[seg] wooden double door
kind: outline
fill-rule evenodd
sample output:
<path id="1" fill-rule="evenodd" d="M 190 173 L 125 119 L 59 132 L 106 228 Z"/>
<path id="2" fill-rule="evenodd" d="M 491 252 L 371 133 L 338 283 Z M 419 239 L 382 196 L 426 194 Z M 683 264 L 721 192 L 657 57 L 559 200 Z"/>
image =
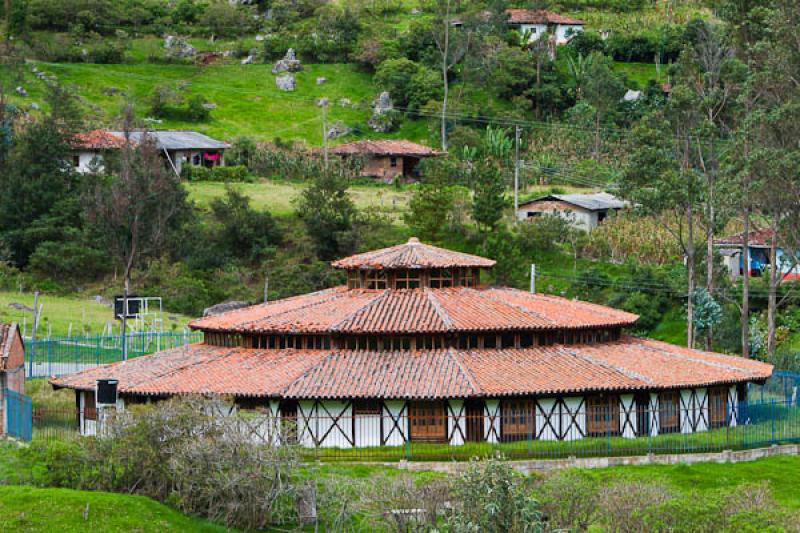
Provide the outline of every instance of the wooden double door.
<path id="1" fill-rule="evenodd" d="M 409 439 L 414 442 L 447 442 L 447 416 L 446 403 L 443 401 L 414 401 L 408 403 Z"/>

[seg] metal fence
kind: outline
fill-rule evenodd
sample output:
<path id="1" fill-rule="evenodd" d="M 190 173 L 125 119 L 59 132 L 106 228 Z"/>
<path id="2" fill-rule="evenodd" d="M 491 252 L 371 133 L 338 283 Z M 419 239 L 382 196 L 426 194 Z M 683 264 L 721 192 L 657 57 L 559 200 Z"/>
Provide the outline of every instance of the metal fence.
<path id="1" fill-rule="evenodd" d="M 795 402 L 774 399 L 767 401 L 754 400 L 716 409 L 712 404 L 696 409 L 640 409 L 630 413 L 621 413 L 618 409 L 588 408 L 554 418 L 535 410 L 501 414 L 497 417 L 482 415 L 441 416 L 436 414 L 420 416 L 382 411 L 375 414 L 329 413 L 307 416 L 297 412 L 277 416 L 256 410 L 241 410 L 236 414 L 238 426 L 257 442 L 295 446 L 305 460 L 339 461 L 462 460 L 499 453 L 511 459 L 630 456 L 637 455 L 712 452 L 754 448 L 783 443 L 800 442 L 800 406 Z M 87 438 L 86 435 L 104 435 L 115 417 L 97 409 L 33 409 L 33 439 L 38 440 Z"/>
<path id="2" fill-rule="evenodd" d="M 25 342 L 25 366 L 27 379 L 64 375 L 77 372 L 103 364 L 122 361 L 122 335 L 86 336 L 55 337 Z M 128 357 L 133 358 L 163 350 L 202 341 L 202 333 L 185 330 L 181 332 L 154 332 L 130 333 L 126 335 Z"/>

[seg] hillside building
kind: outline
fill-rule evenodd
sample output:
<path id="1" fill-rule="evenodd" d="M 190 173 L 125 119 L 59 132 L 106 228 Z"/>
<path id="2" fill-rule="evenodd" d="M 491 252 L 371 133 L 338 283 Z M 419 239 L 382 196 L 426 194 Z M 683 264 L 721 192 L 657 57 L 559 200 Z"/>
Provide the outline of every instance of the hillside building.
<path id="1" fill-rule="evenodd" d="M 346 285 L 192 320 L 189 327 L 204 332 L 204 342 L 52 379 L 53 387 L 74 389 L 82 408 L 80 426 L 91 433 L 94 401 L 97 379 L 118 379 L 118 407 L 186 393 L 234 398 L 238 409 L 258 410 L 270 419 L 296 426 L 296 441 L 305 446 L 338 447 L 393 446 L 411 441 L 459 444 L 470 441 L 571 440 L 600 435 L 631 437 L 677 432 L 690 433 L 738 423 L 738 402 L 745 399 L 747 382 L 762 382 L 772 375 L 772 366 L 753 360 L 690 349 L 625 334 L 623 329 L 634 324 L 638 316 L 600 305 L 484 284 L 485 273 L 496 264 L 493 260 L 426 245 L 412 238 L 405 244 L 344 258 L 332 264 L 346 272 Z"/>
<path id="2" fill-rule="evenodd" d="M 230 145 L 197 132 L 178 130 L 159 130 L 157 131 L 132 131 L 129 135 L 131 143 L 139 143 L 147 136 L 153 140 L 170 167 L 176 174 L 180 174 L 184 165 L 212 167 L 224 165 L 224 152 Z M 104 160 L 110 152 L 121 149 L 126 143 L 124 131 L 93 130 L 89 132 L 76 135 L 73 141 L 73 166 L 79 172 L 84 173 L 102 169 Z"/>
<path id="3" fill-rule="evenodd" d="M 777 239 L 773 239 L 775 233 L 769 229 L 750 231 L 748 237 L 748 265 L 745 269 L 743 249 L 744 233 L 739 233 L 714 240 L 714 247 L 722 257 L 725 266 L 733 279 L 743 276 L 746 271 L 750 277 L 758 277 L 766 274 L 769 268 L 771 253 L 774 245 L 776 257 L 776 263 L 780 269 L 782 279 L 800 280 L 800 258 L 794 258 L 781 247 Z"/>
<path id="4" fill-rule="evenodd" d="M 552 194 L 533 199 L 520 204 L 517 213 L 518 219 L 524 220 L 547 215 L 557 216 L 565 219 L 574 227 L 587 231 L 592 231 L 610 215 L 629 206 L 628 202 L 622 200 L 611 194 L 604 192 L 585 194 Z"/>
<path id="5" fill-rule="evenodd" d="M 441 155 L 440 153 L 427 146 L 405 140 L 365 140 L 343 144 L 335 147 L 330 152 L 341 157 L 357 157 L 362 159 L 363 164 L 361 175 L 367 177 L 377 178 L 388 183 L 392 183 L 395 179 L 410 180 L 418 179 L 420 175 L 418 165 L 422 159 Z"/>

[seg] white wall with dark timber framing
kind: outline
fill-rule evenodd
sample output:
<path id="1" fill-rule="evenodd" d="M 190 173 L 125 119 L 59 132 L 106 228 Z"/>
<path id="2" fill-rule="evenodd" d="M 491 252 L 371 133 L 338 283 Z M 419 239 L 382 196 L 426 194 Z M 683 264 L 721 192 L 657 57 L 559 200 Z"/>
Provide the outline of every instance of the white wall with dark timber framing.
<path id="1" fill-rule="evenodd" d="M 464 444 L 466 437 L 466 427 L 465 404 L 464 400 L 458 399 L 448 400 L 447 412 L 448 422 L 447 427 L 448 443 L 452 445 L 459 445 Z"/>
<path id="2" fill-rule="evenodd" d="M 409 409 L 406 400 L 388 400 L 364 402 L 345 400 L 297 400 L 296 440 L 301 446 L 346 448 L 357 447 L 398 446 L 406 444 L 410 438 Z M 532 438 L 536 440 L 577 440 L 587 436 L 589 413 L 585 396 L 531 398 L 533 413 Z M 638 396 L 632 392 L 619 394 L 618 435 L 627 438 L 647 435 L 656 436 L 662 433 L 661 420 L 660 392 L 649 391 Z M 707 431 L 711 426 L 711 412 L 709 388 L 701 387 L 679 390 L 679 415 L 675 429 L 683 434 Z M 463 445 L 468 438 L 467 403 L 464 399 L 450 399 L 445 402 L 446 428 L 445 442 L 455 446 Z M 504 441 L 503 423 L 503 399 L 489 398 L 482 401 L 483 442 L 498 443 Z M 100 408 L 92 418 L 92 391 L 76 391 L 79 414 L 78 423 L 81 434 L 94 436 L 97 432 L 98 420 L 105 415 Z M 287 421 L 282 416 L 282 403 L 275 399 L 265 400 L 259 408 L 259 414 L 265 417 L 263 431 L 253 426 L 258 433 L 275 434 L 275 442 L 279 442 L 278 420 Z M 727 425 L 736 426 L 739 422 L 739 398 L 737 385 L 724 386 L 725 410 Z M 217 414 L 221 416 L 235 412 L 239 408 L 221 408 Z M 117 403 L 117 410 L 125 410 L 125 401 L 121 396 Z M 646 405 L 647 414 L 637 411 Z M 612 434 L 617 434 L 617 426 L 613 426 Z M 647 427 L 638 427 L 646 423 Z"/>

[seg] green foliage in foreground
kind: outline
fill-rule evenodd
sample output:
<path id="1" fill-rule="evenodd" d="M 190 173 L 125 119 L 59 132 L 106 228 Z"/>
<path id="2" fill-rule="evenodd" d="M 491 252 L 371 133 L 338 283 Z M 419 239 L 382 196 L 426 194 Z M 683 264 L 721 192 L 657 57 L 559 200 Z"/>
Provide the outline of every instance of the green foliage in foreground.
<path id="1" fill-rule="evenodd" d="M 90 531 L 116 532 L 121 531 L 151 532 L 155 533 L 192 531 L 201 532 L 222 532 L 231 530 L 200 519 L 188 517 L 164 505 L 145 497 L 109 493 L 50 488 L 40 488 L 17 486 L 0 486 L 0 531 L 36 532 L 57 531 L 64 533 Z"/>

